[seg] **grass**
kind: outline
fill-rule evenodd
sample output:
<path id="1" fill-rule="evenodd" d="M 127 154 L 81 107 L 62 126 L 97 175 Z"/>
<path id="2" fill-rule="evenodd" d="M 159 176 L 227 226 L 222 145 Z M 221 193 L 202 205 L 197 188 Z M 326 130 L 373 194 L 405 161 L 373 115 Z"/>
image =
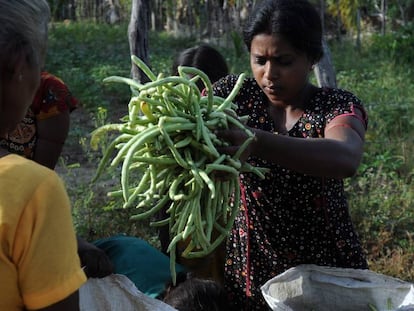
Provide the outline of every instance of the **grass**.
<path id="1" fill-rule="evenodd" d="M 333 52 L 339 86 L 352 91 L 364 101 L 369 117 L 369 127 L 367 132 L 365 154 L 357 176 L 346 181 L 347 191 L 355 224 L 364 244 L 370 264 L 371 269 L 386 274 L 412 281 L 414 280 L 413 256 L 414 246 L 412 235 L 413 231 L 414 195 L 413 170 L 414 166 L 413 149 L 414 86 L 411 82 L 414 74 L 409 63 L 400 63 L 386 56 L 367 42 L 364 48 L 359 53 L 349 44 L 334 45 Z"/>
<path id="2" fill-rule="evenodd" d="M 364 157 L 357 175 L 346 180 L 346 189 L 355 226 L 363 242 L 372 270 L 413 282 L 414 278 L 413 258 L 414 252 L 413 232 L 414 224 L 413 150 L 414 90 L 412 64 L 398 62 L 386 53 L 372 45 L 367 39 L 359 52 L 351 43 L 344 41 L 340 43 L 330 42 L 339 87 L 352 91 L 363 101 L 369 115 L 369 125 Z M 66 181 L 73 204 L 74 221 L 79 233 L 90 240 L 122 232 L 143 237 L 158 246 L 154 232 L 148 228 L 148 223 L 132 223 L 127 220 L 134 211 L 121 209 L 121 200 L 107 197 L 107 192 L 118 187 L 119 171 L 109 171 L 95 184 L 90 183 L 105 144 L 101 145 L 98 151 L 91 150 L 89 144 L 90 134 L 93 129 L 108 122 L 116 122 L 125 113 L 130 94 L 128 87 L 117 84 L 103 84 L 102 80 L 111 75 L 128 76 L 130 71 L 129 50 L 126 32 L 127 25 L 113 26 L 83 23 L 55 24 L 51 29 L 47 69 L 62 78 L 81 102 L 83 108 L 72 114 L 72 126 L 58 170 Z M 176 39 L 164 33 L 151 33 L 149 40 L 151 66 L 154 72 L 169 73 L 174 55 L 182 49 L 197 43 L 195 39 Z M 217 47 L 226 57 L 232 72 L 250 71 L 247 54 L 242 51 L 236 34 L 233 38 L 236 49 Z M 407 49 L 404 53 L 411 53 L 412 49 Z"/>

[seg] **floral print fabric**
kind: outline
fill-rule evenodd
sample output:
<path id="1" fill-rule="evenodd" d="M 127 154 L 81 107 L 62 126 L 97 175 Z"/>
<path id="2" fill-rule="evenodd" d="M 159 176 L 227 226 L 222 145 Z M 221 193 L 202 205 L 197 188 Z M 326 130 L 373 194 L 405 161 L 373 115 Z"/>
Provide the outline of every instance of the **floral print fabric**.
<path id="1" fill-rule="evenodd" d="M 227 254 L 225 272 L 225 285 L 238 310 L 268 310 L 259 288 L 268 280 L 290 268 L 304 263 L 338 267 L 367 268 L 367 264 L 350 218 L 342 180 L 305 175 L 251 156 L 247 161 L 252 165 L 271 168 L 264 181 L 253 174 L 246 173 L 240 174 L 241 198 L 241 211 L 236 220 L 227 243 Z M 324 129 L 329 122 L 338 116 L 354 114 L 356 107 L 365 113 L 360 101 L 351 93 L 337 89 L 320 89 L 307 104 L 303 114 L 287 135 L 300 138 L 313 138 L 324 137 Z M 234 101 L 237 105 L 237 112 L 239 116 L 249 115 L 248 126 L 275 133 L 272 119 L 268 114 L 268 100 L 253 78 L 248 78 Z M 214 94 L 226 98 L 237 82 L 237 76 L 230 75 L 214 85 Z M 365 127 L 368 119 L 364 118 Z"/>

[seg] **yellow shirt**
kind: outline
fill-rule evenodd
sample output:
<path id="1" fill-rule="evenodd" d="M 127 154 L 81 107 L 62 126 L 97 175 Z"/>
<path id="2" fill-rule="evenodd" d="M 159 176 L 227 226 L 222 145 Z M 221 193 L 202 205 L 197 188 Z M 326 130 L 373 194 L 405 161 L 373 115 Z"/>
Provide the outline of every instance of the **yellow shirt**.
<path id="1" fill-rule="evenodd" d="M 55 303 L 65 298 L 74 292 L 87 280 L 80 266 L 80 262 L 77 252 L 77 244 L 73 226 L 69 200 L 61 180 L 55 172 L 22 157 L 12 154 L 0 158 L 0 310 L 10 311 L 26 309 L 40 309 Z"/>

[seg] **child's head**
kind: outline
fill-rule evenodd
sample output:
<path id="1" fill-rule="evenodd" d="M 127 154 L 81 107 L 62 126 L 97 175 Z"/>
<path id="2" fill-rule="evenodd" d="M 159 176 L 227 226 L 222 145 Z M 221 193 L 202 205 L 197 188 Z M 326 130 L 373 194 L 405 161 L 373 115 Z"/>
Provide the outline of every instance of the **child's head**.
<path id="1" fill-rule="evenodd" d="M 254 37 L 259 34 L 276 35 L 281 36 L 295 48 L 299 51 L 305 52 L 308 57 L 313 63 L 317 63 L 323 55 L 322 42 L 322 28 L 320 16 L 314 6 L 306 0 L 263 0 L 256 5 L 244 27 L 243 31 L 244 41 L 250 52 L 251 43 Z"/>
<path id="2" fill-rule="evenodd" d="M 212 83 L 227 75 L 229 71 L 227 64 L 223 56 L 217 50 L 210 46 L 205 44 L 201 44 L 184 50 L 174 59 L 172 70 L 173 75 L 178 75 L 178 66 L 186 66 L 198 68 L 202 71 L 208 76 Z"/>
<path id="3" fill-rule="evenodd" d="M 177 282 L 176 286 L 170 286 L 167 290 L 164 296 L 163 301 L 179 311 L 232 311 L 233 309 L 224 289 L 220 284 L 212 280 L 189 277 L 187 278 L 185 274 L 179 274 L 177 277 Z"/>

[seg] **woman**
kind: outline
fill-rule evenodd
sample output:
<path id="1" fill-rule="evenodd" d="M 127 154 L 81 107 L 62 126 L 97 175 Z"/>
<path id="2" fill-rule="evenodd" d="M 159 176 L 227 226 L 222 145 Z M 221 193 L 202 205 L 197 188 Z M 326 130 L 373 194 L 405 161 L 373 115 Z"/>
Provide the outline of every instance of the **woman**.
<path id="1" fill-rule="evenodd" d="M 250 63 L 254 78 L 246 79 L 235 100 L 238 115 L 249 115 L 247 125 L 255 134 L 255 139 L 243 156 L 252 165 L 271 168 L 264 181 L 252 174 L 244 173 L 239 176 L 242 193 L 241 211 L 236 220 L 227 244 L 225 284 L 240 310 L 261 310 L 268 309 L 259 289 L 266 281 L 294 266 L 305 263 L 339 267 L 368 268 L 349 214 L 342 179 L 354 175 L 362 158 L 367 116 L 359 100 L 351 93 L 338 89 L 318 88 L 308 81 L 313 67 L 322 56 L 322 34 L 319 14 L 307 0 L 264 0 L 256 6 L 244 28 L 244 40 L 250 54 Z M 233 154 L 246 138 L 242 131 L 234 129 L 219 133 L 231 146 L 223 148 L 222 152 Z M 215 95 L 226 97 L 234 87 L 237 76 L 227 76 L 214 86 Z"/>
<path id="2" fill-rule="evenodd" d="M 78 102 L 61 79 L 43 70 L 40 76 L 40 86 L 35 95 L 34 99 L 25 116 L 15 130 L 0 138 L 0 146 L 7 149 L 13 153 L 19 154 L 35 161 L 51 169 L 54 169 L 61 154 L 63 146 L 68 134 L 70 120 L 69 115 L 77 106 Z"/>
<path id="3" fill-rule="evenodd" d="M 59 78 L 46 71 L 42 70 L 40 74 L 40 84 L 35 94 L 34 98 L 24 117 L 18 125 L 11 131 L 0 134 L 0 147 L 5 149 L 12 153 L 18 154 L 34 161 L 51 169 L 55 169 L 60 156 L 69 131 L 70 119 L 70 113 L 78 106 L 78 101 L 71 93 L 69 89 L 63 81 Z M 77 237 L 78 245 L 78 251 L 84 271 L 88 277 L 105 277 L 113 272 L 113 265 L 103 251 L 93 245 L 81 237 Z M 45 44 L 39 51 L 40 65 L 43 69 L 46 58 L 47 45 Z M 45 29 L 45 38 L 47 38 L 47 29 Z"/>
<path id="4" fill-rule="evenodd" d="M 79 310 L 78 288 L 87 280 L 80 265 L 68 198 L 62 182 L 53 171 L 17 155 L 12 154 L 6 149 L 0 147 L 0 274 L 2 278 L 0 285 L 0 310 Z M 47 23 L 49 19 L 49 7 L 45 0 L 0 0 L 0 89 L 0 135 L 4 136 L 14 130 L 24 117 L 39 86 L 40 71 L 42 60 L 41 51 L 45 49 L 47 37 Z"/>

